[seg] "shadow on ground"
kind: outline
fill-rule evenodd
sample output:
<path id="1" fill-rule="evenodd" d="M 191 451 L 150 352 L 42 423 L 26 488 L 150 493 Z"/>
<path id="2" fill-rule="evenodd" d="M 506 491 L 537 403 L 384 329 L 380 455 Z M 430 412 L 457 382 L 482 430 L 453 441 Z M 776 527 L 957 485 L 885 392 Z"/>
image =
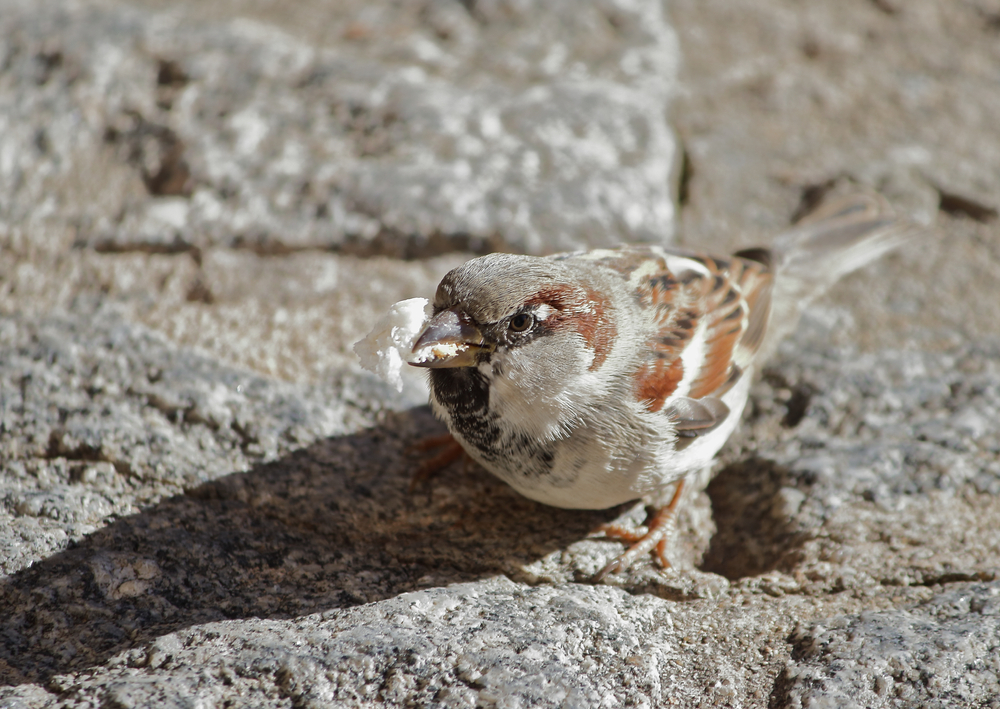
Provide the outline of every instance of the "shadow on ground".
<path id="1" fill-rule="evenodd" d="M 425 407 L 391 417 L 385 424 L 353 435 L 323 440 L 279 460 L 208 482 L 132 516 L 115 521 L 70 548 L 17 573 L 0 586 L 0 683 L 44 682 L 51 676 L 100 664 L 111 656 L 174 630 L 211 621 L 254 617 L 279 619 L 375 601 L 427 586 L 473 580 L 529 563 L 584 536 L 621 510 L 586 512 L 559 510 L 528 501 L 484 472 L 453 465 L 430 483 L 429 490 L 410 494 L 407 487 L 416 461 L 404 450 L 407 443 L 441 431 Z"/>
<path id="2" fill-rule="evenodd" d="M 731 581 L 763 574 L 773 570 L 791 570 L 798 560 L 805 535 L 792 520 L 795 511 L 787 509 L 786 497 L 781 494 L 783 485 L 789 485 L 790 474 L 787 470 L 766 459 L 751 457 L 733 463 L 720 470 L 707 487 L 717 528 L 700 566 L 701 570 L 722 575 Z"/>

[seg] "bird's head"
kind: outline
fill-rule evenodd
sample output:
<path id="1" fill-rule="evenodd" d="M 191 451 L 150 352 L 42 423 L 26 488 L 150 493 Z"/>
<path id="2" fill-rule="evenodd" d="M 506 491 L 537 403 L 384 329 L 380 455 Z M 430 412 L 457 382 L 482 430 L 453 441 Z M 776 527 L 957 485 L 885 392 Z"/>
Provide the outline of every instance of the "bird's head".
<path id="1" fill-rule="evenodd" d="M 520 386 L 546 386 L 546 380 L 554 377 L 561 380 L 575 372 L 598 368 L 606 358 L 613 344 L 615 329 L 609 302 L 595 286 L 559 260 L 505 254 L 491 254 L 468 262 L 448 273 L 439 285 L 435 297 L 433 315 L 414 345 L 414 352 L 422 351 L 431 353 L 416 365 L 434 370 L 473 367 L 493 378 L 516 379 Z"/>

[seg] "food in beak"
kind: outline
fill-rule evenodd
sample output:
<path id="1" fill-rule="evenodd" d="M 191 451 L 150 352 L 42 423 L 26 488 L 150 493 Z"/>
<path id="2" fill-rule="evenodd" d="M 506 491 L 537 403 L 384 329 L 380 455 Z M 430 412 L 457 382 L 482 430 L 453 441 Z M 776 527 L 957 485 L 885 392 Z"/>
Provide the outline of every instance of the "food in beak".
<path id="1" fill-rule="evenodd" d="M 482 335 L 465 314 L 456 310 L 445 310 L 432 317 L 412 348 L 413 357 L 407 360 L 411 365 L 429 368 L 440 368 L 474 366 L 478 361 L 478 352 L 484 348 Z"/>
<path id="2" fill-rule="evenodd" d="M 353 349 L 358 356 L 363 368 L 374 373 L 401 392 L 403 384 L 401 373 L 403 364 L 411 362 L 420 356 L 412 352 L 418 337 L 424 333 L 431 319 L 432 306 L 425 298 L 415 298 L 396 303 L 390 307 L 389 311 L 376 323 L 369 335 L 355 344 Z"/>
<path id="3" fill-rule="evenodd" d="M 450 309 L 432 316 L 432 306 L 425 298 L 415 298 L 395 303 L 377 323 L 368 336 L 356 343 L 353 348 L 363 368 L 374 373 L 401 392 L 403 384 L 401 372 L 404 363 L 426 368 L 437 368 L 473 366 L 478 362 L 477 355 L 484 348 L 482 334 L 463 313 Z"/>

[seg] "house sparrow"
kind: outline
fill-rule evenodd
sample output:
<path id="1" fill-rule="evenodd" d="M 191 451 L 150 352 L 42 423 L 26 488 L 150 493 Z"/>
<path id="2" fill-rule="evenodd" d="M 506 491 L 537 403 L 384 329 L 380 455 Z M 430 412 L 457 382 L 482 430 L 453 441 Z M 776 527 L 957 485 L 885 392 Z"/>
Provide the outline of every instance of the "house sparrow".
<path id="1" fill-rule="evenodd" d="M 474 259 L 448 273 L 437 288 L 431 316 L 412 350 L 442 352 L 411 364 L 429 369 L 431 407 L 471 458 L 528 498 L 561 508 L 602 509 L 640 498 L 658 499 L 673 486 L 673 497 L 639 533 L 608 527 L 607 534 L 635 544 L 598 574 L 597 579 L 623 569 L 654 547 L 665 565 L 665 547 L 686 477 L 706 467 L 736 428 L 760 357 L 794 326 L 800 309 L 839 278 L 900 244 L 910 232 L 880 197 L 863 193 L 826 205 L 779 238 L 771 248 L 741 250 L 724 259 L 672 247 L 637 245 L 536 257 L 496 253 Z"/>

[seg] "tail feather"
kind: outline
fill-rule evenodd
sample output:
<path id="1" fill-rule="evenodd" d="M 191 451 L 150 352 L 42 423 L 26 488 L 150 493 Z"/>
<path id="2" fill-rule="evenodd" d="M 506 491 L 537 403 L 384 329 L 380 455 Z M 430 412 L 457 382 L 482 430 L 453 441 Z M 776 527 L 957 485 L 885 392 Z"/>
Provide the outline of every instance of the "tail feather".
<path id="1" fill-rule="evenodd" d="M 772 353 L 780 340 L 795 328 L 802 310 L 844 276 L 910 241 L 919 232 L 912 223 L 899 217 L 882 196 L 872 193 L 858 193 L 827 202 L 777 238 L 772 248 L 775 270 L 771 315 L 764 355 Z"/>

